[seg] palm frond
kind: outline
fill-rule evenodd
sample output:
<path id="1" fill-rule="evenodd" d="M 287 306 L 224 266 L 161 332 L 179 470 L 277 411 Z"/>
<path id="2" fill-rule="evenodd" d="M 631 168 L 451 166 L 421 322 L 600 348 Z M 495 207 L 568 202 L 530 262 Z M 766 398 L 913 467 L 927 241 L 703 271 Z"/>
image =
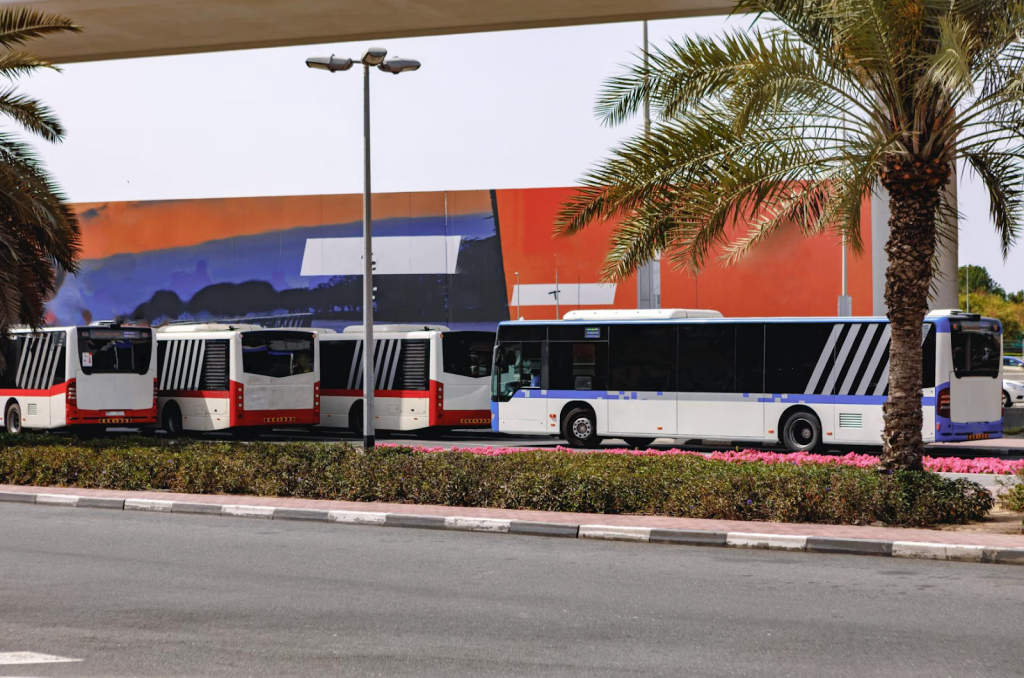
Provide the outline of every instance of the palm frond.
<path id="1" fill-rule="evenodd" d="M 69 19 L 61 15 L 43 12 L 28 8 L 6 8 L 0 11 L 0 45 L 9 49 L 32 40 L 63 32 L 81 32 L 82 28 Z"/>
<path id="2" fill-rule="evenodd" d="M 37 100 L 24 95 L 18 94 L 14 88 L 0 89 L 0 113 L 9 117 L 17 122 L 26 130 L 41 137 L 50 142 L 59 142 L 63 140 L 65 132 L 63 127 L 52 110 Z"/>

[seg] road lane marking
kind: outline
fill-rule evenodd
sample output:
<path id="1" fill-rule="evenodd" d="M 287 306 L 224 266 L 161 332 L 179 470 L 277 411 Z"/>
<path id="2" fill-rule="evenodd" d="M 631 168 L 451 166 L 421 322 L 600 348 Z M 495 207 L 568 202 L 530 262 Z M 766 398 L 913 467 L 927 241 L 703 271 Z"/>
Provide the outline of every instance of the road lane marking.
<path id="1" fill-rule="evenodd" d="M 55 663 L 79 662 L 83 660 L 78 659 L 38 653 L 32 652 L 0 652 L 0 666 L 9 665 L 17 665 Z"/>

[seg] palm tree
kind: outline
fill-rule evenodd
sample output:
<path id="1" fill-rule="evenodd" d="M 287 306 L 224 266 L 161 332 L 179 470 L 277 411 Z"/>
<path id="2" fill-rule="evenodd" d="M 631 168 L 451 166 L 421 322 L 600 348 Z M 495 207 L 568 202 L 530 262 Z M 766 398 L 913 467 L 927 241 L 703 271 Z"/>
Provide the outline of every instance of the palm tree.
<path id="1" fill-rule="evenodd" d="M 840 234 L 859 252 L 862 201 L 873 192 L 887 189 L 891 213 L 885 295 L 892 332 L 882 462 L 886 468 L 920 468 L 922 451 L 922 329 L 937 249 L 954 220 L 946 189 L 958 161 L 964 161 L 985 184 L 1004 256 L 1014 242 L 1024 213 L 1024 98 L 1024 0 L 741 0 L 736 11 L 757 13 L 753 29 L 720 37 L 687 39 L 651 54 L 649 68 L 640 63 L 607 82 L 596 108 L 607 124 L 618 124 L 634 116 L 648 96 L 659 117 L 651 132 L 630 138 L 585 177 L 582 188 L 562 207 L 555 233 L 571 234 L 605 218 L 620 217 L 604 272 L 607 278 L 622 279 L 662 251 L 678 267 L 699 271 L 714 251 L 731 263 L 785 225 L 795 224 L 805 235 Z M 734 223 L 747 223 L 750 228 L 735 238 L 729 234 Z"/>
<path id="2" fill-rule="evenodd" d="M 56 291 L 58 271 L 77 272 L 80 247 L 80 233 L 76 216 L 66 203 L 63 196 L 30 147 L 8 131 L 0 133 L 0 342 L 4 341 L 11 326 L 20 324 L 38 327 L 43 321 L 46 300 Z M 26 9 L 0 8 L 0 74 L 11 81 L 42 68 L 57 68 L 48 61 L 20 50 L 20 46 L 30 40 L 65 31 L 79 32 L 80 28 L 64 17 Z M 18 93 L 12 85 L 0 89 L 0 112 L 29 132 L 51 142 L 61 142 L 65 131 L 52 111 L 38 101 Z M 0 351 L 0 369 L 4 369 L 3 351 Z"/>

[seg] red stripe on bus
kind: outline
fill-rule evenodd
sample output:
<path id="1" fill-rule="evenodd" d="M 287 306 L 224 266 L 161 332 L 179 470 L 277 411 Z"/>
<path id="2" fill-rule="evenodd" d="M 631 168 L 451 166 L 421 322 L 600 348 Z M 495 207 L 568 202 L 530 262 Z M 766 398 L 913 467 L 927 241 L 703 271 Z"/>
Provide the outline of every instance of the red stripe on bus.
<path id="1" fill-rule="evenodd" d="M 158 392 L 158 397 L 204 398 L 230 398 L 230 391 L 226 390 L 222 391 L 182 390 L 162 390 Z"/>
<path id="2" fill-rule="evenodd" d="M 427 398 L 431 395 L 429 391 L 404 390 L 375 390 L 374 395 L 378 398 L 384 397 L 395 398 Z M 362 397 L 363 393 L 362 389 L 322 389 L 321 396 L 344 397 Z"/>
<path id="3" fill-rule="evenodd" d="M 67 390 L 67 382 L 55 385 L 48 389 L 0 389 L 0 397 L 11 396 L 39 396 L 43 397 L 64 394 Z"/>

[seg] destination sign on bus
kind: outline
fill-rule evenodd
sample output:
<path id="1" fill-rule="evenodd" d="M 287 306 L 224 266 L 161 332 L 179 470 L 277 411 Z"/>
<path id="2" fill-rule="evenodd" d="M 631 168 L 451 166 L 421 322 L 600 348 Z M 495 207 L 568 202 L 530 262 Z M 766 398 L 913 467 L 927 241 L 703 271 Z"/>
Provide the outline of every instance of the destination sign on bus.
<path id="1" fill-rule="evenodd" d="M 137 329 L 124 329 L 120 330 L 106 329 L 90 329 L 84 331 L 83 336 L 87 338 L 98 339 L 138 339 L 142 338 L 142 332 Z"/>

